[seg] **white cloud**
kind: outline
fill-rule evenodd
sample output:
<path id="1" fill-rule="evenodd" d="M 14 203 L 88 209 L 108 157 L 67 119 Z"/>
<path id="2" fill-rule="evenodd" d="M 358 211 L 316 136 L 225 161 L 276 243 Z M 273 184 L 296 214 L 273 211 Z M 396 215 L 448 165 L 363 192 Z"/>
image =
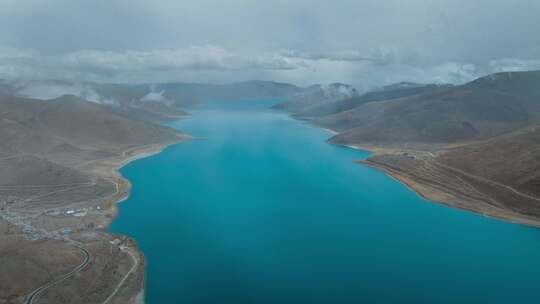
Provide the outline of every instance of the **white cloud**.
<path id="1" fill-rule="evenodd" d="M 513 58 L 507 58 L 503 59 L 495 60 L 490 61 L 489 65 L 494 72 L 507 72 L 520 71 L 533 70 L 540 69 L 540 60 L 525 60 Z"/>
<path id="2" fill-rule="evenodd" d="M 46 100 L 50 99 L 54 99 L 64 95 L 74 95 L 78 96 L 82 95 L 81 89 L 82 88 L 66 84 L 42 83 L 28 83 L 23 85 L 17 93 L 21 96 L 26 97 Z"/>
<path id="3" fill-rule="evenodd" d="M 47 55 L 37 51 L 11 48 L 0 48 L 0 77 L 13 78 L 27 77 L 40 78 L 50 78 L 87 79 L 102 80 L 120 78 L 131 73 L 143 73 L 195 71 L 279 70 L 293 70 L 307 67 L 305 60 L 292 58 L 272 53 L 255 55 L 230 52 L 223 48 L 208 45 L 174 49 L 162 49 L 147 51 L 139 51 L 129 50 L 122 52 L 91 50 L 83 50 L 58 55 Z"/>
<path id="4" fill-rule="evenodd" d="M 379 48 L 365 51 L 357 50 L 346 50 L 331 52 L 312 53 L 292 50 L 269 52 L 234 52 L 222 47 L 208 45 L 171 49 L 159 49 L 147 51 L 138 51 L 132 50 L 118 51 L 83 50 L 66 53 L 46 54 L 32 49 L 0 48 L 0 78 L 13 79 L 55 79 L 68 80 L 72 83 L 80 83 L 85 81 L 154 83 L 163 82 L 202 82 L 223 83 L 255 79 L 284 81 L 306 86 L 315 83 L 343 82 L 352 84 L 362 91 L 372 88 L 401 81 L 451 83 L 463 83 L 492 72 L 540 69 L 540 60 L 505 59 L 489 61 L 483 65 L 464 62 L 420 62 L 413 58 L 424 58 L 419 55 L 401 53 L 391 48 Z M 103 100 L 91 91 L 80 87 L 61 87 L 55 86 L 51 88 L 33 88 L 25 94 L 38 98 L 49 97 L 53 98 L 60 93 L 72 94 L 101 102 L 113 102 Z M 155 100 L 163 97 L 159 92 L 152 91 L 146 98 Z"/>
<path id="5" fill-rule="evenodd" d="M 475 65 L 471 64 L 463 63 L 448 62 L 434 67 L 430 71 L 434 76 L 433 82 L 448 83 L 462 83 L 470 81 L 477 77 L 481 76 L 478 71 Z"/>
<path id="6" fill-rule="evenodd" d="M 163 102 L 167 101 L 167 99 L 164 95 L 165 91 L 157 91 L 155 87 L 155 85 L 152 85 L 150 89 L 150 90 L 151 91 L 141 98 L 141 101 L 150 101 Z"/>
<path id="7" fill-rule="evenodd" d="M 76 69 L 88 69 L 98 71 L 118 72 L 133 71 L 154 71 L 183 70 L 232 70 L 255 69 L 269 70 L 294 69 L 303 67 L 302 62 L 277 55 L 270 54 L 254 56 L 246 54 L 233 53 L 219 47 L 210 46 L 192 46 L 187 48 L 154 50 L 150 51 L 132 51 L 120 52 L 88 50 L 71 53 L 62 58 L 61 65 Z"/>
<path id="8" fill-rule="evenodd" d="M 157 92 L 151 91 L 153 92 L 150 92 L 141 98 L 142 101 L 155 101 L 159 102 L 166 101 L 166 99 L 164 95 L 165 92 L 163 91 Z"/>
<path id="9" fill-rule="evenodd" d="M 286 50 L 279 53 L 286 58 L 321 61 L 323 60 L 334 62 L 367 62 L 378 65 L 387 65 L 395 62 L 395 56 L 392 50 L 385 48 L 377 48 L 377 49 L 368 51 L 354 50 L 346 50 L 335 52 L 317 53 L 301 52 L 293 50 Z"/>
<path id="10" fill-rule="evenodd" d="M 111 0 L 78 1 L 68 0 L 2 0 L 0 12 L 0 44 L 23 48 L 0 52 L 0 77 L 23 77 L 84 79 L 127 82 L 170 81 L 227 82 L 254 78 L 258 79 L 293 80 L 299 84 L 340 81 L 365 84 L 416 75 L 430 75 L 442 80 L 466 78 L 477 72 L 525 68 L 522 63 L 511 62 L 488 64 L 502 58 L 540 59 L 540 36 L 534 29 L 539 28 L 540 0 L 479 0 L 471 1 L 439 0 L 434 1 L 418 0 L 387 0 L 280 0 L 274 1 L 252 0 L 230 0 L 226 2 L 214 0 L 185 1 Z M 474 64 L 476 72 L 470 71 L 464 64 Z"/>
<path id="11" fill-rule="evenodd" d="M 15 90 L 15 94 L 19 96 L 44 100 L 54 99 L 66 95 L 73 95 L 92 102 L 103 104 L 110 104 L 114 105 L 118 104 L 115 100 L 108 98 L 101 97 L 91 86 L 81 84 L 63 81 L 27 81 L 19 80 L 17 81 L 13 81 L 11 84 Z"/>

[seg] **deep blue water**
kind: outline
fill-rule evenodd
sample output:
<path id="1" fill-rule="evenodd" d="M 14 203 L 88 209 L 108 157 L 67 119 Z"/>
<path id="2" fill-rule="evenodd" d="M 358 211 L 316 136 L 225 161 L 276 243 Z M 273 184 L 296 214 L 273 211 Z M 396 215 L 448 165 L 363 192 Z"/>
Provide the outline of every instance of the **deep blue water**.
<path id="1" fill-rule="evenodd" d="M 174 145 L 158 155 L 131 163 L 121 171 L 133 184 L 132 196 L 120 205 L 120 214 L 111 227 L 112 231 L 136 238 L 148 260 L 147 303 L 229 303 L 233 304 L 264 303 L 540 303 L 540 230 L 487 218 L 427 202 L 384 173 L 352 162 L 368 156 L 365 152 L 327 144 L 328 133 L 290 118 L 285 114 L 268 109 L 270 102 L 258 101 L 211 105 L 191 110 L 194 117 L 172 124 L 187 133 L 206 138 Z"/>

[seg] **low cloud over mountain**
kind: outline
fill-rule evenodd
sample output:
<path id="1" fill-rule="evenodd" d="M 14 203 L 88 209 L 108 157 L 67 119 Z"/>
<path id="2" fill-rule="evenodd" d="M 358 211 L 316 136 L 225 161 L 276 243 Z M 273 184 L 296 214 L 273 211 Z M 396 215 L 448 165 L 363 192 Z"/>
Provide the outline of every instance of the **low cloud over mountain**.
<path id="1" fill-rule="evenodd" d="M 319 83 L 348 82 L 362 91 L 378 86 L 401 81 L 455 83 L 464 83 L 485 74 L 503 71 L 540 69 L 540 36 L 536 32 L 540 2 L 492 0 L 464 1 L 439 0 L 435 1 L 411 0 L 405 5 L 399 0 L 346 0 L 337 2 L 324 0 L 271 1 L 256 1 L 230 0 L 226 6 L 216 0 L 186 1 L 163 1 L 158 5 L 149 1 L 78 1 L 58 0 L 50 1 L 4 0 L 0 13 L 0 78 L 30 78 L 109 82 L 202 82 L 225 83 L 255 79 L 290 82 L 303 86 Z"/>

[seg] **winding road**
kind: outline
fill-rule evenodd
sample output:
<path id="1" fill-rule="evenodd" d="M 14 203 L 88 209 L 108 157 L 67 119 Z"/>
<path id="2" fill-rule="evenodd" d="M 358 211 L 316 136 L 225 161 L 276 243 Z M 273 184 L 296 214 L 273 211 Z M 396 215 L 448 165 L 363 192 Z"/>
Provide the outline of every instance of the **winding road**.
<path id="1" fill-rule="evenodd" d="M 89 251 L 74 241 L 63 236 L 59 236 L 60 239 L 63 239 L 68 242 L 74 247 L 80 250 L 84 255 L 84 261 L 69 272 L 56 279 L 37 288 L 28 294 L 24 303 L 29 304 L 36 303 L 41 294 L 48 289 L 64 281 L 73 276 L 85 268 L 91 262 L 91 255 Z M 135 254 L 127 246 L 120 246 L 121 250 L 129 255 L 133 261 L 133 265 L 130 269 L 118 284 L 111 294 L 105 299 L 104 304 L 109 303 L 118 292 L 128 278 L 137 268 L 139 264 L 139 261 Z M 91 182 L 53 185 L 25 185 L 26 188 L 37 188 L 50 187 L 55 188 L 59 187 L 72 186 L 71 188 L 53 190 L 53 191 L 39 196 L 25 199 L 29 201 L 44 197 L 55 193 L 72 190 L 76 188 L 95 185 L 95 181 Z M 110 197 L 117 195 L 120 191 L 119 184 L 114 179 L 110 179 L 115 185 L 116 191 Z M 29 227 L 36 230 L 33 226 L 17 222 L 17 226 Z M 129 149 L 123 152 L 124 158 L 132 149 Z M 113 176 L 115 175 L 117 168 L 112 168 Z M 46 231 L 42 231 L 45 235 L 50 235 L 50 233 Z M 131 158 L 121 162 L 125 163 L 133 159 Z M 141 157 L 137 155 L 133 157 Z M 1 157 L 0 161 L 4 159 Z M 90 162 L 96 162 L 94 160 Z"/>
<path id="2" fill-rule="evenodd" d="M 71 277 L 85 268 L 89 263 L 91 259 L 91 255 L 90 255 L 89 251 L 82 247 L 74 244 L 73 246 L 78 249 L 82 251 L 85 257 L 82 263 L 77 266 L 72 270 L 68 273 L 59 278 L 40 287 L 31 292 L 24 303 L 29 304 L 35 303 L 35 301 L 39 296 L 43 292 L 49 288 L 58 284 Z"/>

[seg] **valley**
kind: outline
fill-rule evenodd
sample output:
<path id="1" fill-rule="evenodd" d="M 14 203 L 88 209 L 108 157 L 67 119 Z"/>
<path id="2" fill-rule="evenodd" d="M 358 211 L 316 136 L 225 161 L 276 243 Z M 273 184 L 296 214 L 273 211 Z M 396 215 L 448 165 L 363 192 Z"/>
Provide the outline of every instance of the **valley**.
<path id="1" fill-rule="evenodd" d="M 539 171 L 540 131 L 540 108 L 537 103 L 538 71 L 489 75 L 465 85 L 399 83 L 361 94 L 351 87 L 342 83 L 304 88 L 269 82 L 250 82 L 225 86 L 172 84 L 128 86 L 84 84 L 85 91 L 73 83 L 63 83 L 64 88 L 54 93 L 73 92 L 78 95 L 63 95 L 45 100 L 22 96 L 22 92 L 43 93 L 43 86 L 58 86 L 58 82 L 30 83 L 21 89 L 20 85 L 5 83 L 0 100 L 0 137 L 4 143 L 0 148 L 0 238 L 4 245 L 0 251 L 5 271 L 0 279 L 16 278 L 0 288 L 0 303 L 118 303 L 142 301 L 145 297 L 146 259 L 135 240 L 106 230 L 118 214 L 117 203 L 128 198 L 132 184 L 118 173 L 119 169 L 137 159 L 154 155 L 167 147 L 192 138 L 171 127 L 179 119 L 198 120 L 185 110 L 201 114 L 201 107 L 216 115 L 229 105 L 243 114 L 237 118 L 262 119 L 270 114 L 260 110 L 261 104 L 267 104 L 277 111 L 287 111 L 294 118 L 334 132 L 328 143 L 369 150 L 373 155 L 357 162 L 385 172 L 429 200 L 492 217 L 533 226 L 540 226 Z M 94 100 L 87 100 L 89 87 L 96 94 Z M 241 110 L 252 101 L 247 113 Z M 286 101 L 269 103 L 273 99 Z"/>

